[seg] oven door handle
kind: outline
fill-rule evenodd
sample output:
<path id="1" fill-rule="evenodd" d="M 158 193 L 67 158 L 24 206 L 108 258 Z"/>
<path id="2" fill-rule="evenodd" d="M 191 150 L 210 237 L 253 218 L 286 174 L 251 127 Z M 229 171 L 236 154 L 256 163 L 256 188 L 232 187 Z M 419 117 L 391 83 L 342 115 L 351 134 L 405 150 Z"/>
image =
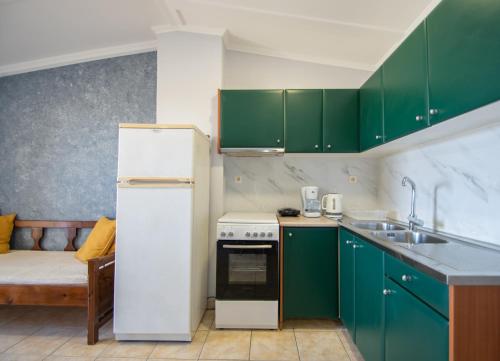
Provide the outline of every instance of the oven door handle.
<path id="1" fill-rule="evenodd" d="M 270 249 L 274 247 L 271 245 L 229 245 L 225 244 L 224 246 L 223 244 L 223 248 L 228 249 Z"/>

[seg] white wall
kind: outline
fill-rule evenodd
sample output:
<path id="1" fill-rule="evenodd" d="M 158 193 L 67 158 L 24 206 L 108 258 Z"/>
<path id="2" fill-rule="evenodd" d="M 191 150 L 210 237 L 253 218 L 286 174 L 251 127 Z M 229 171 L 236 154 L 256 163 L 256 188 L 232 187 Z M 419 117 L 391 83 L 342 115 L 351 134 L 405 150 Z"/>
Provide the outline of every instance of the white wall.
<path id="1" fill-rule="evenodd" d="M 209 246 L 209 296 L 215 296 L 216 244 L 217 239 L 216 230 L 216 221 L 223 213 L 223 158 L 216 151 L 218 128 L 218 104 L 217 91 L 222 85 L 224 49 L 221 36 L 183 32 L 168 32 L 158 34 L 157 123 L 180 123 L 195 124 L 205 133 L 211 135 L 211 166 L 210 189 L 210 223 Z"/>
<path id="2" fill-rule="evenodd" d="M 289 207 L 300 208 L 299 188 L 305 185 L 318 185 L 321 193 L 340 192 L 344 194 L 344 207 L 353 209 L 366 208 L 372 209 L 376 207 L 377 160 L 345 156 L 307 156 L 285 155 L 285 157 L 261 158 L 247 158 L 225 157 L 224 165 L 225 187 L 224 203 L 226 211 L 259 211 L 274 212 L 281 207 Z M 224 89 L 301 88 L 357 88 L 370 76 L 369 72 L 250 54 L 226 50 L 224 72 Z M 351 185 L 348 181 L 349 175 L 357 175 L 358 183 Z M 242 183 L 235 182 L 235 177 L 241 177 Z"/>
<path id="3" fill-rule="evenodd" d="M 371 74 L 371 72 L 304 62 L 251 54 L 234 51 L 226 51 L 224 69 L 224 89 L 236 89 L 240 88 L 251 89 L 259 89 L 266 88 L 270 89 L 295 88 L 359 88 Z"/>
<path id="4" fill-rule="evenodd" d="M 391 216 L 405 221 L 410 209 L 410 188 L 402 188 L 401 181 L 403 176 L 408 176 L 416 182 L 417 188 L 416 214 L 425 221 L 425 226 L 454 234 L 500 245 L 500 229 L 497 224 L 500 219 L 500 169 L 499 165 L 500 151 L 500 124 L 455 137 L 442 140 L 380 159 L 378 188 L 379 192 L 378 199 L 380 206 L 391 211 Z M 497 119 L 500 123 L 500 113 Z"/>

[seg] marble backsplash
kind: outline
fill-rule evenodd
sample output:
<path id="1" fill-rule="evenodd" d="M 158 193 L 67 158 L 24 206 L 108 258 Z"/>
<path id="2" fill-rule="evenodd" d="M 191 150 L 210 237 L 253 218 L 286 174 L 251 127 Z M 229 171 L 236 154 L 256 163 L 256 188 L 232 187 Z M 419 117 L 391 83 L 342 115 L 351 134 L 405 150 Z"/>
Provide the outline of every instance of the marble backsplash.
<path id="1" fill-rule="evenodd" d="M 500 169 L 498 165 L 500 154 L 500 124 L 457 137 L 426 145 L 387 157 L 380 160 L 378 187 L 378 203 L 381 208 L 389 210 L 392 217 L 406 221 L 410 208 L 411 191 L 409 187 L 403 188 L 401 182 L 403 176 L 408 176 L 415 181 L 417 188 L 416 213 L 419 218 L 423 219 L 427 227 L 454 234 L 500 245 L 500 229 L 497 223 L 500 219 Z"/>
<path id="2" fill-rule="evenodd" d="M 344 194 L 343 205 L 345 209 L 372 209 L 376 206 L 377 190 L 377 159 L 364 159 L 356 157 L 286 155 L 282 157 L 254 157 L 246 158 L 225 156 L 224 163 L 225 197 L 225 211 L 253 211 L 274 212 L 281 207 L 291 207 L 300 209 L 301 205 L 300 194 L 300 187 L 308 185 L 314 185 L 320 187 L 320 194 L 336 192 Z M 349 183 L 349 178 L 352 174 L 357 177 L 357 183 Z M 241 177 L 241 184 L 236 181 L 236 177 Z"/>

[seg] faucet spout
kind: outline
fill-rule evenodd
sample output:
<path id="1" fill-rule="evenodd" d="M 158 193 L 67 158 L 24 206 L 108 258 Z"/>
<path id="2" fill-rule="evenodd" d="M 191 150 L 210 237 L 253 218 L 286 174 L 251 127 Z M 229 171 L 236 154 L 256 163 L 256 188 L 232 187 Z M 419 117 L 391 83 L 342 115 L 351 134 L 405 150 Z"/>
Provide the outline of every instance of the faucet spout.
<path id="1" fill-rule="evenodd" d="M 414 181 L 409 178 L 410 177 L 405 176 L 402 180 L 402 186 L 405 187 L 407 183 L 411 186 L 412 193 L 411 194 L 411 206 L 410 213 L 408 217 L 409 224 L 409 228 L 412 232 L 414 230 L 415 226 L 423 226 L 424 222 L 422 220 L 418 219 L 415 213 L 416 193 L 416 185 Z"/>

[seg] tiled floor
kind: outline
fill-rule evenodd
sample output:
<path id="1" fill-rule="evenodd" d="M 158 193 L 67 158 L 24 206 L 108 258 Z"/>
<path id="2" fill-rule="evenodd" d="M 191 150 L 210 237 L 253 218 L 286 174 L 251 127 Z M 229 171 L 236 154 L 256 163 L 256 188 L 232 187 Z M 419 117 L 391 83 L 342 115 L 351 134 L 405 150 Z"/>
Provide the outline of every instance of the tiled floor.
<path id="1" fill-rule="evenodd" d="M 215 360 L 297 361 L 362 361 L 361 357 L 342 326 L 332 321 L 310 320 L 297 320 L 286 322 L 282 331 L 214 330 L 214 310 L 207 311 L 192 342 L 116 342 L 113 337 L 111 321 L 101 331 L 100 343 L 91 347 L 86 344 L 86 313 L 84 309 L 66 308 L 22 307 L 0 306 L 0 361 L 108 361 L 163 360 L 167 361 L 194 360 L 210 361 Z"/>

